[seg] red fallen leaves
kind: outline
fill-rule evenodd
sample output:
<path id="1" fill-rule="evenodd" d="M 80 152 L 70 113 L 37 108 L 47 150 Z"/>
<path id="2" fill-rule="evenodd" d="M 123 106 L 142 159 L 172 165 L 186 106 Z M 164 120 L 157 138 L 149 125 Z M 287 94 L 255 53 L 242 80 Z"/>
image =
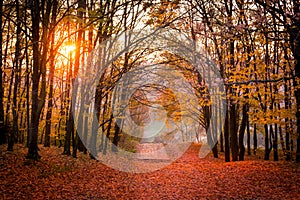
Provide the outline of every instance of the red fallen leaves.
<path id="1" fill-rule="evenodd" d="M 212 199 L 225 199 L 229 198 L 240 199 L 300 199 L 300 163 L 280 161 L 279 162 L 256 160 L 250 160 L 239 162 L 235 162 L 225 163 L 223 158 L 217 159 L 208 156 L 204 159 L 198 159 L 198 146 L 193 146 L 178 160 L 161 170 L 149 173 L 141 174 L 132 174 L 114 170 L 104 165 L 97 161 L 90 159 L 88 155 L 79 154 L 77 159 L 67 156 L 61 155 L 62 150 L 55 147 L 47 148 L 41 147 L 42 160 L 38 162 L 25 159 L 27 149 L 17 145 L 15 152 L 5 152 L 6 146 L 0 146 L 0 199 L 140 199 L 184 199 L 197 199 L 201 198 Z"/>

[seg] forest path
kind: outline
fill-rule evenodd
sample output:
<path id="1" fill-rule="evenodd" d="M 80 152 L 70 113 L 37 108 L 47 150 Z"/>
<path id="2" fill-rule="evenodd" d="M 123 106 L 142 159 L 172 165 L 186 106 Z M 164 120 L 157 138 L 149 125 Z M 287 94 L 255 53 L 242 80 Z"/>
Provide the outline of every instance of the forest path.
<path id="1" fill-rule="evenodd" d="M 198 159 L 198 154 L 199 146 L 192 145 L 182 157 L 168 166 L 160 170 L 149 173 L 137 174 L 121 172 L 110 168 L 97 161 L 91 159 L 86 155 L 80 153 L 77 159 L 67 156 L 61 155 L 62 150 L 55 147 L 47 148 L 41 147 L 42 160 L 38 162 L 29 161 L 25 159 L 27 149 L 18 145 L 13 153 L 5 151 L 6 146 L 0 146 L 0 199 L 204 199 L 225 199 L 229 198 L 250 199 L 300 199 L 300 165 L 294 162 L 253 160 L 225 163 L 223 157 L 216 159 L 209 155 L 203 159 Z"/>

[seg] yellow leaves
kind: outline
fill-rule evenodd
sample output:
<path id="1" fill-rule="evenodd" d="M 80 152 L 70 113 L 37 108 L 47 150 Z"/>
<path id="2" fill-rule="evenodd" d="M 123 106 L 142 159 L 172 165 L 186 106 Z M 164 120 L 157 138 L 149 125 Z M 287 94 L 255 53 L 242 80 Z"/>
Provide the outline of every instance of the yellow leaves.
<path id="1" fill-rule="evenodd" d="M 276 124 L 285 125 L 285 123 L 286 123 L 284 119 L 290 119 L 293 121 L 295 121 L 295 109 L 283 109 L 283 108 L 279 110 L 275 108 L 274 109 L 265 111 L 261 110 L 253 110 L 248 112 L 250 121 L 254 123 L 265 125 L 263 124 Z M 287 122 L 290 123 L 290 122 L 291 121 Z"/>
<path id="2" fill-rule="evenodd" d="M 157 26 L 161 26 L 161 25 L 171 21 L 175 19 L 178 15 L 179 3 L 179 1 L 165 1 L 167 2 L 161 1 L 162 2 L 158 4 L 146 3 L 144 5 L 144 10 L 149 9 L 148 15 L 149 13 L 149 18 L 145 23 L 149 25 Z"/>
<path id="3" fill-rule="evenodd" d="M 294 88 L 296 91 L 296 89 L 300 89 L 300 78 L 296 77 L 295 80 L 297 84 L 296 85 Z"/>

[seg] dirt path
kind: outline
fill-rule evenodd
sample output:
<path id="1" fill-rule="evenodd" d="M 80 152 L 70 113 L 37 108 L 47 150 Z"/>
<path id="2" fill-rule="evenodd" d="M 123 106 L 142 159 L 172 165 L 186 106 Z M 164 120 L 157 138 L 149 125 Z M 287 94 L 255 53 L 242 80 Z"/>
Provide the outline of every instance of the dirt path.
<path id="1" fill-rule="evenodd" d="M 162 169 L 151 173 L 137 174 L 127 173 L 114 170 L 104 165 L 97 161 L 91 160 L 88 156 L 80 154 L 79 158 L 75 159 L 70 157 L 61 155 L 62 150 L 55 147 L 49 149 L 41 147 L 42 161 L 34 163 L 25 159 L 26 149 L 19 145 L 14 153 L 4 151 L 5 147 L 1 146 L 0 151 L 0 199 L 230 199 L 300 199 L 300 163 L 280 161 L 279 162 L 256 160 L 251 160 L 240 162 L 233 162 L 227 163 L 223 162 L 223 158 L 217 159 L 208 156 L 204 159 L 198 159 L 198 151 L 199 147 L 193 146 L 178 160 L 170 165 Z"/>

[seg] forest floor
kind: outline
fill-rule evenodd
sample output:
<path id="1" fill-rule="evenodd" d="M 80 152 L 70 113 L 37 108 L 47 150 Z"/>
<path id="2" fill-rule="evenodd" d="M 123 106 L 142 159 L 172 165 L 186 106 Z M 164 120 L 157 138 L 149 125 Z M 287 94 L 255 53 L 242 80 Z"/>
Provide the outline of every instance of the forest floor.
<path id="1" fill-rule="evenodd" d="M 281 161 L 276 162 L 260 160 L 252 156 L 246 157 L 246 161 L 233 162 L 225 163 L 222 154 L 217 160 L 210 155 L 202 159 L 198 158 L 198 154 L 199 146 L 195 145 L 191 146 L 182 157 L 168 166 L 160 170 L 148 173 L 137 174 L 122 172 L 110 168 L 98 161 L 89 159 L 89 156 L 80 153 L 77 159 L 73 158 L 69 156 L 61 155 L 62 149 L 58 149 L 57 147 L 45 148 L 41 146 L 40 154 L 43 158 L 37 162 L 26 160 L 26 155 L 27 149 L 20 145 L 15 146 L 15 152 L 5 152 L 6 146 L 2 145 L 0 148 L 0 199 L 300 199 L 300 163 Z"/>

